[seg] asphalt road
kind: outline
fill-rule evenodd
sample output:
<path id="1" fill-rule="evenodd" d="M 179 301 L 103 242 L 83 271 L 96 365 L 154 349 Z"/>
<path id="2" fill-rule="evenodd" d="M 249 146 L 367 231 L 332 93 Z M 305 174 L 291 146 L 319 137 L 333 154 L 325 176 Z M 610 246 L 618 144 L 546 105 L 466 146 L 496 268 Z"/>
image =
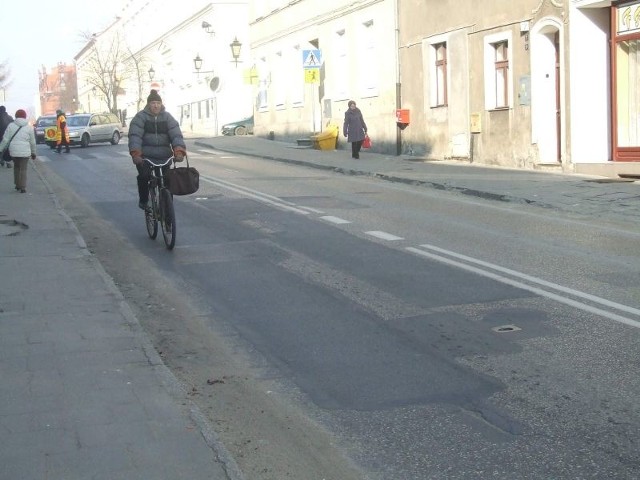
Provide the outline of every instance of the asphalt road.
<path id="1" fill-rule="evenodd" d="M 201 189 L 196 195 L 177 199 L 177 249 L 168 253 L 161 242 L 148 240 L 136 197 L 134 170 L 123 145 L 74 149 L 71 155 L 41 154 L 59 196 L 89 245 L 122 290 L 170 368 L 192 389 L 194 399 L 220 430 L 220 436 L 249 479 L 304 478 L 438 479 L 445 478 L 636 478 L 640 476 L 637 352 L 640 311 L 637 247 L 640 231 L 633 223 L 604 224 L 524 205 L 504 205 L 486 200 L 326 172 L 193 148 L 191 159 L 201 171 Z"/>

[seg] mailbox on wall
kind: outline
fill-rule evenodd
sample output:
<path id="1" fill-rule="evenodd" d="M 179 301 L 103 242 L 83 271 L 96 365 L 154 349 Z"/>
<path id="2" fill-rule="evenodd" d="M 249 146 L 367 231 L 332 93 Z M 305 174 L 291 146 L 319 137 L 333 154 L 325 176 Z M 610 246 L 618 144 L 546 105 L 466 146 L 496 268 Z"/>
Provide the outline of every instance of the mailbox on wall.
<path id="1" fill-rule="evenodd" d="M 397 109 L 396 112 L 396 122 L 398 127 L 402 130 L 406 128 L 409 125 L 410 121 L 410 110 L 408 109 Z"/>

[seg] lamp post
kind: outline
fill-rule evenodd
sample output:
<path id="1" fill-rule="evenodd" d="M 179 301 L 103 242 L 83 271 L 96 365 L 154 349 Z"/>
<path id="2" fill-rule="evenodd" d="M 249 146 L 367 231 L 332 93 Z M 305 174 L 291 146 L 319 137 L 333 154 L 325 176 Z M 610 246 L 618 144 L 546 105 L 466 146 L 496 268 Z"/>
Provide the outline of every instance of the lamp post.
<path id="1" fill-rule="evenodd" d="M 237 63 L 238 65 L 242 44 L 242 43 L 238 41 L 237 37 L 235 37 L 233 42 L 230 43 L 230 46 L 232 54 L 236 67 L 237 69 Z"/>
<path id="2" fill-rule="evenodd" d="M 148 71 L 149 80 L 152 81 L 154 80 L 155 74 L 156 73 L 153 67 L 154 66 L 150 66 L 149 70 Z"/>
<path id="3" fill-rule="evenodd" d="M 88 107 L 88 113 L 92 113 L 91 106 L 91 101 L 92 97 L 95 97 L 96 87 L 94 86 L 91 90 L 91 91 L 87 93 Z"/>
<path id="4" fill-rule="evenodd" d="M 198 53 L 195 58 L 193 60 L 195 72 L 192 73 L 197 73 L 199 77 L 200 72 L 201 73 L 214 73 L 213 70 L 209 71 L 201 71 L 203 61 L 201 57 L 200 57 Z"/>

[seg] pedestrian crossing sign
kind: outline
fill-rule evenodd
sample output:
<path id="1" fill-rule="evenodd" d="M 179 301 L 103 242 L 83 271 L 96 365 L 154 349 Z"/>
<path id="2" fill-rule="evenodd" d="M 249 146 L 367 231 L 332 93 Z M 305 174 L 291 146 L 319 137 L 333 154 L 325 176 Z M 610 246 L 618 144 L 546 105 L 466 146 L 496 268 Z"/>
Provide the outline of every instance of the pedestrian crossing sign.
<path id="1" fill-rule="evenodd" d="M 304 70 L 305 76 L 305 83 L 319 83 L 320 79 L 320 72 L 319 68 L 307 68 Z"/>
<path id="2" fill-rule="evenodd" d="M 303 50 L 303 68 L 307 69 L 308 68 L 320 68 L 322 61 L 322 57 L 321 50 L 317 49 L 311 50 Z"/>

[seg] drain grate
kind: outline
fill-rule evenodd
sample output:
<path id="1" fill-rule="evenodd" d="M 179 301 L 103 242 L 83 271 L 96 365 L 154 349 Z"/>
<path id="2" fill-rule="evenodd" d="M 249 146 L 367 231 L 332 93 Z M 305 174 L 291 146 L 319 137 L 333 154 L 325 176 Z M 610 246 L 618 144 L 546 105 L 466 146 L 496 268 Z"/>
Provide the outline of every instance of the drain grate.
<path id="1" fill-rule="evenodd" d="M 517 325 L 503 325 L 501 326 L 493 327 L 492 330 L 497 333 L 509 333 L 522 330 L 520 329 L 522 328 L 515 326 Z"/>

